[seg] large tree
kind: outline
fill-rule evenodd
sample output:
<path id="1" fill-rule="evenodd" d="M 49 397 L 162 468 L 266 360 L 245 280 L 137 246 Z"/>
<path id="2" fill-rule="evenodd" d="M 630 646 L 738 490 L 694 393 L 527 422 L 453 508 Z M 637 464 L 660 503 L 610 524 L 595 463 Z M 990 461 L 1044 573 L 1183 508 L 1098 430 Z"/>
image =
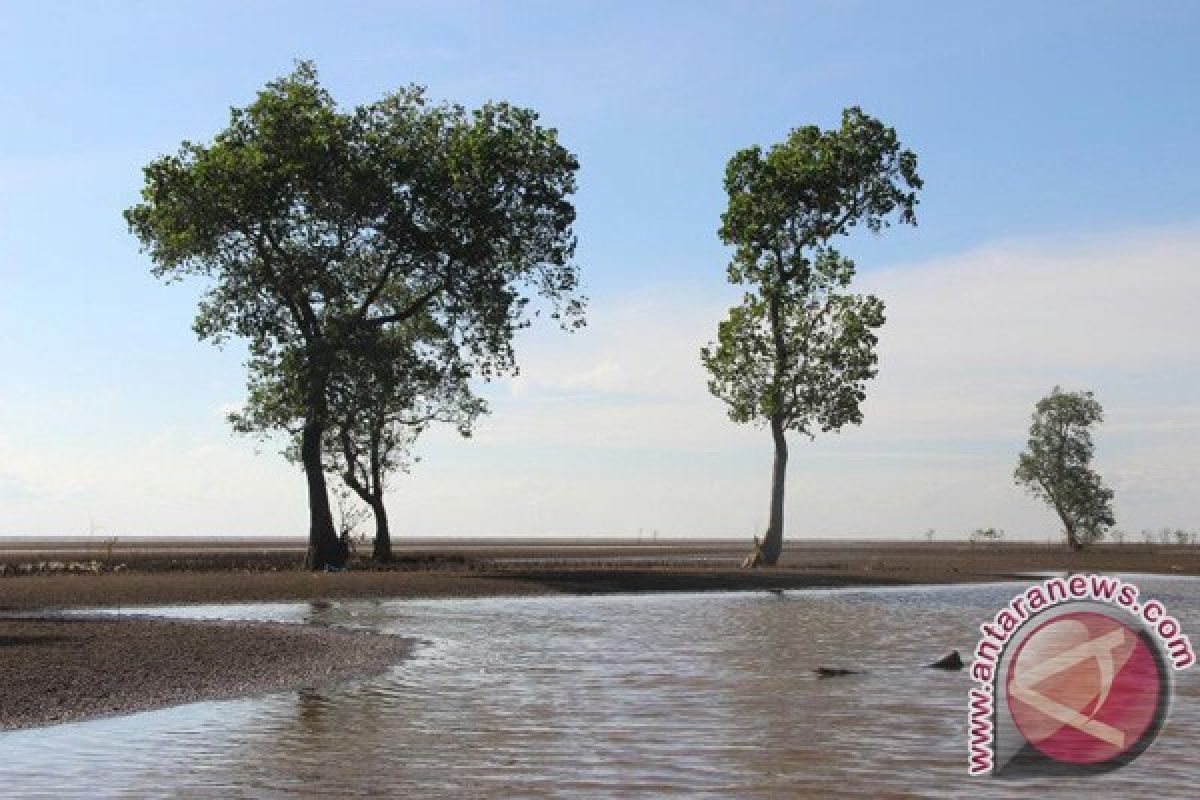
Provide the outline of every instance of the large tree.
<path id="1" fill-rule="evenodd" d="M 1113 492 L 1091 467 L 1094 450 L 1091 429 L 1104 420 L 1102 407 L 1091 392 L 1065 392 L 1058 385 L 1035 405 L 1026 451 L 1020 454 L 1014 480 L 1051 507 L 1061 520 L 1069 547 L 1078 551 L 1088 543 L 1098 541 L 1115 522 L 1112 507 Z"/>
<path id="2" fill-rule="evenodd" d="M 826 131 L 811 125 L 794 129 L 785 140 L 765 151 L 757 146 L 738 151 L 728 163 L 724 182 L 729 202 L 718 235 L 735 250 L 728 268 L 728 280 L 746 289 L 743 299 L 719 325 L 717 341 L 702 350 L 702 359 L 711 376 L 708 389 L 727 404 L 732 421 L 768 424 L 775 445 L 767 531 L 746 564 L 777 564 L 783 545 L 784 490 L 788 455 L 786 432 L 795 431 L 810 436 L 861 422 L 865 382 L 876 374 L 875 331 L 884 323 L 884 305 L 877 297 L 848 292 L 856 267 L 829 243 L 860 225 L 877 233 L 894 220 L 915 225 L 916 191 L 922 187 L 915 154 L 900 145 L 894 130 L 856 108 L 845 109 L 840 126 Z"/>
<path id="3" fill-rule="evenodd" d="M 338 360 L 371 336 L 427 315 L 446 331 L 477 374 L 488 376 L 513 369 L 512 336 L 531 317 L 529 291 L 540 293 L 563 325 L 582 324 L 582 300 L 576 296 L 578 273 L 572 260 L 576 158 L 559 144 L 555 130 L 539 126 L 535 112 L 498 101 L 469 112 L 461 106 L 429 103 L 421 87 L 406 87 L 377 101 L 343 112 L 320 84 L 313 64 L 302 61 L 292 73 L 267 85 L 248 107 L 232 109 L 229 125 L 205 145 L 185 141 L 177 153 L 156 159 L 145 168 L 142 202 L 125 212 L 127 222 L 153 260 L 155 274 L 167 280 L 199 275 L 209 281 L 193 327 L 201 338 L 220 342 L 233 335 L 248 339 L 252 364 L 284 364 L 302 399 L 301 455 L 306 475 L 311 522 L 309 564 L 314 568 L 344 564 L 346 553 L 335 532 L 326 486 L 323 452 L 330 419 L 329 390 Z"/>

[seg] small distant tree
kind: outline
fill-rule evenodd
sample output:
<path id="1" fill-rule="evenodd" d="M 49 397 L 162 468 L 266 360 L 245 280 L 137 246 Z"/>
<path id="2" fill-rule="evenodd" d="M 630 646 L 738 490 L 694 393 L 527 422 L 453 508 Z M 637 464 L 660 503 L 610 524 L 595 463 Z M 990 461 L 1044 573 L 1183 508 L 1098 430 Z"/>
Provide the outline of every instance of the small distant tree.
<path id="1" fill-rule="evenodd" d="M 786 433 L 793 430 L 810 437 L 861 422 L 865 383 L 876 374 L 876 331 L 884 324 L 884 304 L 878 297 L 847 292 L 855 273 L 855 263 L 832 247 L 830 241 L 861 225 L 876 233 L 893 220 L 915 225 L 916 191 L 922 187 L 915 154 L 900 145 L 894 130 L 856 108 L 845 109 L 839 128 L 800 127 L 766 151 L 757 146 L 738 151 L 728 163 L 724 182 L 729 201 L 718 231 L 722 241 L 735 249 L 728 270 L 728 281 L 746 288 L 743 299 L 718 326 L 717 342 L 702 349 L 701 358 L 710 375 L 709 392 L 725 402 L 733 422 L 767 424 L 774 444 L 769 521 L 765 535 L 745 561 L 748 566 L 777 564 L 783 545 L 784 490 L 788 455 Z"/>
<path id="2" fill-rule="evenodd" d="M 1100 540 L 1115 521 L 1111 505 L 1113 493 L 1091 467 L 1093 453 L 1092 428 L 1103 420 L 1102 408 L 1091 392 L 1065 392 L 1056 386 L 1050 394 L 1036 404 L 1026 451 L 1021 454 L 1014 476 L 1016 482 L 1047 503 L 1058 515 L 1063 525 L 1067 543 L 1073 549 L 1082 549 L 1086 544 Z"/>
<path id="3" fill-rule="evenodd" d="M 358 532 L 360 526 L 370 514 L 370 509 L 354 498 L 350 489 L 343 484 L 334 488 L 332 492 L 337 513 L 337 529 L 342 539 L 351 544 L 351 552 L 354 551 L 353 542 L 362 538 Z"/>
<path id="4" fill-rule="evenodd" d="M 972 542 L 998 542 L 1002 540 L 1004 536 L 1004 531 L 1000 529 L 991 527 L 987 528 L 978 528 L 971 532 L 968 539 Z"/>

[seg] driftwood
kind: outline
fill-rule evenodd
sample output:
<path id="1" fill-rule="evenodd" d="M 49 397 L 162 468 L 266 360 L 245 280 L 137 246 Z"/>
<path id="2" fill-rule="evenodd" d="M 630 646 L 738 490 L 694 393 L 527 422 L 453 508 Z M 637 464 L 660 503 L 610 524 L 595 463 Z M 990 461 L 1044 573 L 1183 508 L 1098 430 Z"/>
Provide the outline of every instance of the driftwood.
<path id="1" fill-rule="evenodd" d="M 852 670 L 837 668 L 819 667 L 814 670 L 819 678 L 826 678 L 850 675 L 861 674 L 860 672 Z"/>
<path id="2" fill-rule="evenodd" d="M 956 649 L 942 658 L 926 666 L 930 668 L 950 671 L 954 671 L 963 669 L 965 665 L 958 651 Z"/>
<path id="3" fill-rule="evenodd" d="M 942 658 L 925 666 L 929 668 L 950 671 L 962 670 L 965 665 L 958 650 L 954 650 Z M 864 674 L 860 671 L 841 668 L 819 667 L 814 670 L 818 678 L 825 678 L 838 677 L 850 675 Z"/>
<path id="4" fill-rule="evenodd" d="M 743 569 L 756 568 L 760 566 L 762 562 L 762 545 L 760 539 L 754 535 L 754 547 L 751 553 L 746 556 L 741 565 Z"/>

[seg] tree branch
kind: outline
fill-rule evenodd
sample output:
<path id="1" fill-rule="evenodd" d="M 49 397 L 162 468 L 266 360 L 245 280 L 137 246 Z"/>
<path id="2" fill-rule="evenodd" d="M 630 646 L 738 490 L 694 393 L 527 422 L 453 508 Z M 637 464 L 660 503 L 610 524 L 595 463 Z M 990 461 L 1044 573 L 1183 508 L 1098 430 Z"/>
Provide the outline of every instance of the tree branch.
<path id="1" fill-rule="evenodd" d="M 291 309 L 298 317 L 298 322 L 307 339 L 314 339 L 320 337 L 320 327 L 319 322 L 309 300 L 305 298 L 294 298 L 286 285 L 274 269 L 269 259 L 264 259 L 264 264 L 267 268 L 269 277 L 275 284 L 277 289 L 283 296 Z M 271 248 L 283 263 L 290 265 L 290 260 L 279 244 L 268 226 L 263 225 L 260 230 L 257 238 L 261 249 L 261 239 L 265 237 Z"/>
<path id="2" fill-rule="evenodd" d="M 432 299 L 447 288 L 448 281 L 443 280 L 400 311 L 392 314 L 376 317 L 371 317 L 364 319 L 367 324 L 382 326 L 391 323 L 403 322 L 419 313 Z"/>
<path id="3" fill-rule="evenodd" d="M 379 296 L 386 287 L 387 283 L 390 279 L 396 267 L 400 262 L 400 258 L 394 257 L 389 259 L 379 279 L 366 296 L 356 311 L 354 316 L 360 320 L 365 318 L 372 304 L 377 300 Z"/>

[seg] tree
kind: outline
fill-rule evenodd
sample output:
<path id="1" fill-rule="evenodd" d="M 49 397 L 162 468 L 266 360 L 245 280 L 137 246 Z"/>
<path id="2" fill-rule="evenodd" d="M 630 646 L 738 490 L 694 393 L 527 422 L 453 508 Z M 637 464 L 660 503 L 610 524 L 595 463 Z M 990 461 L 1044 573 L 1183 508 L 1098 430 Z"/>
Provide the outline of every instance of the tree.
<path id="1" fill-rule="evenodd" d="M 417 439 L 434 422 L 453 424 L 464 437 L 469 436 L 476 418 L 486 411 L 486 404 L 469 388 L 470 368 L 461 358 L 452 340 L 427 315 L 355 342 L 355 347 L 341 354 L 331 372 L 328 391 L 329 421 L 323 443 L 326 472 L 335 476 L 369 508 L 376 524 L 372 557 L 383 564 L 392 560 L 391 538 L 384 494 L 389 473 L 407 470 L 417 459 L 413 452 Z M 292 461 L 302 461 L 303 395 L 295 389 L 303 382 L 287 372 L 288 359 L 280 359 L 275 370 L 252 373 L 250 394 L 246 407 L 228 417 L 238 432 L 264 435 L 280 429 L 289 431 L 294 439 L 283 452 Z"/>
<path id="2" fill-rule="evenodd" d="M 847 293 L 855 271 L 855 264 L 832 247 L 829 242 L 861 225 L 877 233 L 897 218 L 901 223 L 915 224 L 916 191 L 922 187 L 915 154 L 899 145 L 895 131 L 855 107 L 844 110 L 840 127 L 827 131 L 811 125 L 793 130 L 785 141 L 765 151 L 756 146 L 737 152 L 728 164 L 724 181 L 729 200 L 718 235 L 735 250 L 727 271 L 729 282 L 746 287 L 743 299 L 718 326 L 717 344 L 703 348 L 701 358 L 710 375 L 709 391 L 725 402 L 734 423 L 767 423 L 773 436 L 774 454 L 768 528 L 746 563 L 774 565 L 782 552 L 784 492 L 788 453 L 786 431 L 795 431 L 810 436 L 861 422 L 865 382 L 876 374 L 876 331 L 884 322 L 884 304 L 876 296 Z"/>
<path id="3" fill-rule="evenodd" d="M 1068 545 L 1075 550 L 1082 549 L 1085 544 L 1100 540 L 1115 521 L 1111 506 L 1113 493 L 1091 467 L 1093 453 L 1092 428 L 1104 419 L 1102 408 L 1091 392 L 1065 392 L 1056 386 L 1051 393 L 1036 404 L 1026 451 L 1020 454 L 1014 477 L 1017 483 L 1048 504 L 1058 515 L 1063 525 Z"/>
<path id="4" fill-rule="evenodd" d="M 383 564 L 392 560 L 391 539 L 384 497 L 387 475 L 398 470 L 406 472 L 416 459 L 412 452 L 418 438 L 434 422 L 453 424 L 462 436 L 469 437 L 476 418 L 486 411 L 486 404 L 470 390 L 468 365 L 458 359 L 452 342 L 447 340 L 443 345 L 449 352 L 422 357 L 413 342 L 394 335 L 382 341 L 366 355 L 355 354 L 358 362 L 334 393 L 332 422 L 325 447 L 332 468 L 352 491 L 371 508 L 376 523 L 372 557 Z"/>
<path id="5" fill-rule="evenodd" d="M 991 542 L 994 543 L 1003 540 L 1004 536 L 1004 530 L 992 527 L 986 528 L 975 528 L 969 535 L 969 540 L 973 543 L 979 541 Z"/>
<path id="6" fill-rule="evenodd" d="M 425 316 L 443 328 L 476 374 L 488 377 L 513 370 L 512 334 L 531 320 L 529 289 L 541 295 L 564 328 L 583 324 L 573 237 L 576 158 L 559 144 L 555 130 L 538 125 L 535 112 L 498 101 L 469 112 L 461 106 L 429 103 L 422 88 L 410 86 L 350 111 L 342 111 L 319 83 L 314 65 L 301 61 L 293 73 L 268 84 L 248 107 L 232 109 L 229 125 L 208 144 L 184 142 L 177 153 L 153 160 L 145 169 L 142 202 L 125 212 L 127 223 L 153 261 L 155 275 L 169 281 L 197 275 L 209 281 L 193 326 L 200 338 L 220 343 L 235 335 L 249 340 L 251 381 L 276 378 L 289 381 L 302 406 L 301 457 L 306 474 L 310 517 L 309 565 L 316 569 L 343 564 L 347 556 L 333 528 L 323 458 L 331 415 L 329 389 L 340 359 L 373 336 Z"/>

